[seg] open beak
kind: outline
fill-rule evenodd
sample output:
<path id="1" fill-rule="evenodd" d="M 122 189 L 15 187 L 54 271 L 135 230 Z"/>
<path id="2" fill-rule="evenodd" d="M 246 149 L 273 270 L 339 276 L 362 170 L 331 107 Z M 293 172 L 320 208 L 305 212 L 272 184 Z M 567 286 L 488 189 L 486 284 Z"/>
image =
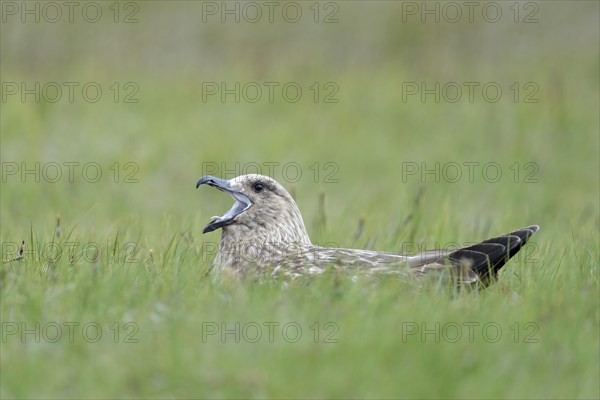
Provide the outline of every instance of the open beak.
<path id="1" fill-rule="evenodd" d="M 237 216 L 248 209 L 252 204 L 251 200 L 243 193 L 231 187 L 229 181 L 211 176 L 204 176 L 199 179 L 196 185 L 196 188 L 204 184 L 208 184 L 209 186 L 214 187 L 229 194 L 235 201 L 235 202 L 231 209 L 221 216 L 213 216 L 211 222 L 203 228 L 203 233 L 207 233 L 232 223 Z"/>

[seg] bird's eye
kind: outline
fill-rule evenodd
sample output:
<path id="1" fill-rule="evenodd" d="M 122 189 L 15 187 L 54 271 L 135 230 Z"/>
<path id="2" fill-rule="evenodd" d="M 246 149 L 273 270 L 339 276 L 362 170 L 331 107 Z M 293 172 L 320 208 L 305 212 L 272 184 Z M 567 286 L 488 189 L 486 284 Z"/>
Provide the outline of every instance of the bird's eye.
<path id="1" fill-rule="evenodd" d="M 253 187 L 256 192 L 262 192 L 266 188 L 264 184 L 260 182 L 256 182 Z"/>

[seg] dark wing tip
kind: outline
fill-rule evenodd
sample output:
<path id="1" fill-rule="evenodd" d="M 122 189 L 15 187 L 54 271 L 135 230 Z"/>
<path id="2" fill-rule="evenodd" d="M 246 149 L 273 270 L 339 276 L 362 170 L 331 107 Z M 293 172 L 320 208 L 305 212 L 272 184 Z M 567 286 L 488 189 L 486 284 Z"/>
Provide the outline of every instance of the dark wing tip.
<path id="1" fill-rule="evenodd" d="M 541 228 L 537 225 L 534 225 L 530 226 L 526 229 L 533 230 L 531 231 L 536 232 Z"/>
<path id="2" fill-rule="evenodd" d="M 528 227 L 519 229 L 510 233 L 489 239 L 475 245 L 460 249 L 453 252 L 448 256 L 448 260 L 454 265 L 458 266 L 462 266 L 466 263 L 478 276 L 481 282 L 486 284 L 493 280 L 495 280 L 499 271 L 506 263 L 511 258 L 521 249 L 533 234 L 539 230 L 539 226 L 533 225 Z"/>

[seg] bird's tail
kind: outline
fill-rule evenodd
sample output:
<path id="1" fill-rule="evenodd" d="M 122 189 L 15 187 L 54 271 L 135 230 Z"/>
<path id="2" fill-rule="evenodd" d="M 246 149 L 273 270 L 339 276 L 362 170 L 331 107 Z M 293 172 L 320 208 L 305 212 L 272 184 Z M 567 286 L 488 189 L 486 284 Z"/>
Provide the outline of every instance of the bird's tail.
<path id="1" fill-rule="evenodd" d="M 409 258 L 407 263 L 418 276 L 428 275 L 435 276 L 440 273 L 445 277 L 448 272 L 459 285 L 479 283 L 485 286 L 495 281 L 500 270 L 526 243 L 535 232 L 539 230 L 539 226 L 533 225 L 500 236 L 489 239 L 473 245 L 455 250 L 438 250 L 428 251 Z"/>
<path id="2" fill-rule="evenodd" d="M 533 225 L 528 227 L 519 229 L 510 233 L 489 239 L 474 245 L 456 250 L 447 255 L 447 261 L 453 265 L 460 268 L 466 266 L 477 275 L 477 281 L 486 285 L 496 280 L 499 271 L 506 263 L 511 258 L 524 246 L 532 235 L 539 230 L 539 226 Z"/>

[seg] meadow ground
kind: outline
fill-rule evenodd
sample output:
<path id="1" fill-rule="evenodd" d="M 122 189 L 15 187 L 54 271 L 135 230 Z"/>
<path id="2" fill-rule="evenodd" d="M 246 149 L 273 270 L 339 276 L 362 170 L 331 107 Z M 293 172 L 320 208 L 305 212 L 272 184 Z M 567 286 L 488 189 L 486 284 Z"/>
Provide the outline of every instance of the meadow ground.
<path id="1" fill-rule="evenodd" d="M 496 22 L 487 3 L 479 3 L 471 23 L 464 2 L 462 18 L 455 22 L 450 10 L 437 3 L 439 22 L 421 13 L 424 2 L 297 2 L 303 18 L 275 13 L 271 23 L 264 3 L 260 19 L 241 3 L 231 2 L 235 14 L 221 14 L 222 2 L 99 2 L 102 18 L 93 23 L 77 9 L 70 23 L 64 9 L 60 20 L 39 2 L 40 21 L 22 15 L 21 2 L 4 2 L 0 42 L 2 97 L 0 117 L 2 173 L 0 204 L 2 263 L 0 267 L 0 398 L 249 397 L 396 398 L 600 398 L 599 229 L 599 7 L 597 2 L 493 2 L 503 12 Z M 403 282 L 394 277 L 357 279 L 338 271 L 289 283 L 219 281 L 206 276 L 220 233 L 200 234 L 209 217 L 229 209 L 232 199 L 216 191 L 193 186 L 205 172 L 224 177 L 257 170 L 271 174 L 295 195 L 314 243 L 400 252 L 464 244 L 535 223 L 542 227 L 528 246 L 503 269 L 498 283 L 482 292 L 455 294 L 443 289 Z M 12 262 L 25 240 L 24 259 Z"/>

